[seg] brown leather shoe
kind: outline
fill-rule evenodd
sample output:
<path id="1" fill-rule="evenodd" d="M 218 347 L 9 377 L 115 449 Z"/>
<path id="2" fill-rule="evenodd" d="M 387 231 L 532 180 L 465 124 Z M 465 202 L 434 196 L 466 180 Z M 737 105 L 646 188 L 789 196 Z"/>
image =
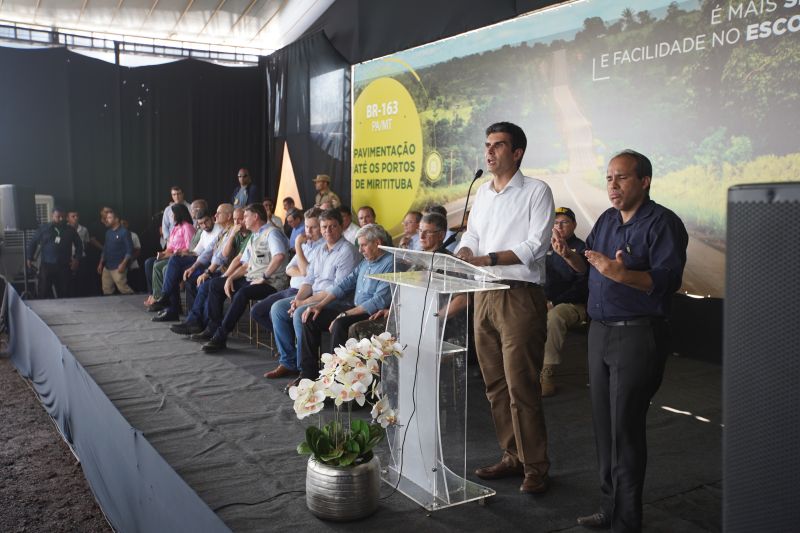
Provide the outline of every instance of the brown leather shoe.
<path id="1" fill-rule="evenodd" d="M 498 479 L 515 476 L 520 476 L 524 475 L 524 466 L 520 464 L 513 466 L 502 460 L 499 463 L 489 466 L 479 468 L 473 473 L 481 479 Z"/>
<path id="2" fill-rule="evenodd" d="M 537 474 L 525 474 L 524 480 L 519 489 L 521 493 L 534 494 L 542 494 L 546 492 L 549 487 L 550 482 L 548 474 L 541 476 Z"/>
<path id="3" fill-rule="evenodd" d="M 611 520 L 609 516 L 602 512 L 598 512 L 587 516 L 578 517 L 577 520 L 578 525 L 589 528 L 600 529 L 611 529 Z"/>
<path id="4" fill-rule="evenodd" d="M 282 365 L 280 365 L 271 371 L 265 373 L 264 377 L 268 379 L 273 379 L 286 377 L 295 376 L 299 375 L 299 371 L 290 369 Z"/>

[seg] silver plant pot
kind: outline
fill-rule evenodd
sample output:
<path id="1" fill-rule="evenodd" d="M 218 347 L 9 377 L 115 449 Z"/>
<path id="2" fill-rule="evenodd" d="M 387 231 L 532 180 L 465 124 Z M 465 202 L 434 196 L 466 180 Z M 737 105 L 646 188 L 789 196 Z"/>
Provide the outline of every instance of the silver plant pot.
<path id="1" fill-rule="evenodd" d="M 326 465 L 315 460 L 312 456 L 308 461 L 306 483 L 306 498 L 307 506 L 314 515 L 322 519 L 336 521 L 346 521 L 359 519 L 371 515 L 377 509 L 380 489 L 380 461 L 376 455 L 369 462 L 351 467 L 337 467 Z"/>

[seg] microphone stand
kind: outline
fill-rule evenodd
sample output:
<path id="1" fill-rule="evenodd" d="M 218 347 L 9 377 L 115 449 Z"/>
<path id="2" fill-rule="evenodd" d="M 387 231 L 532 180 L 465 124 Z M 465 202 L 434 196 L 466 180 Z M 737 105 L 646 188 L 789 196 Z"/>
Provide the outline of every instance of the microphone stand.
<path id="1" fill-rule="evenodd" d="M 477 179 L 479 179 L 483 174 L 483 169 L 478 169 L 475 174 L 470 184 L 464 207 L 461 224 L 459 226 L 459 231 L 454 233 L 447 239 L 443 242 L 442 247 L 445 248 L 454 242 L 459 232 L 463 231 L 466 218 L 467 212 L 468 203 L 472 187 Z"/>

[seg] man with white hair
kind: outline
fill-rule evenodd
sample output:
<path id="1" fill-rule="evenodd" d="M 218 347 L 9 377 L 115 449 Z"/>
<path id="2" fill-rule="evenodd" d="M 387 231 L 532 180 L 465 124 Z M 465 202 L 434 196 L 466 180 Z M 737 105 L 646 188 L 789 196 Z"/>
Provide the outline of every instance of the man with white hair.
<path id="1" fill-rule="evenodd" d="M 354 271 L 340 282 L 324 292 L 318 302 L 306 308 L 302 314 L 303 330 L 301 342 L 301 378 L 316 379 L 319 370 L 318 355 L 323 331 L 328 330 L 331 334 L 331 352 L 335 347 L 345 343 L 350 325 L 368 318 L 376 312 L 389 306 L 391 295 L 389 283 L 366 277 L 371 274 L 389 273 L 393 270 L 393 256 L 378 247 L 391 242 L 384 228 L 376 224 L 370 224 L 361 228 L 357 235 L 357 240 L 363 259 Z"/>

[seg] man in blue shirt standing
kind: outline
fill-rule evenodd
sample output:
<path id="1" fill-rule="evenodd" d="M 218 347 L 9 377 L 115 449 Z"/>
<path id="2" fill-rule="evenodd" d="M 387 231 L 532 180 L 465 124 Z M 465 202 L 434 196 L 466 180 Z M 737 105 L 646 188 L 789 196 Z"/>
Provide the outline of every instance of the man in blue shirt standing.
<path id="1" fill-rule="evenodd" d="M 133 253 L 133 245 L 130 232 L 122 226 L 118 215 L 113 211 L 109 210 L 106 215 L 107 228 L 103 250 L 97 270 L 102 279 L 102 288 L 104 296 L 113 294 L 115 286 L 121 294 L 133 294 L 133 290 L 129 286 L 127 280 L 127 268 Z"/>
<path id="2" fill-rule="evenodd" d="M 59 208 L 53 208 L 51 222 L 42 225 L 28 244 L 26 264 L 29 268 L 33 266 L 33 260 L 37 247 L 41 247 L 41 257 L 38 282 L 38 298 L 47 298 L 52 296 L 52 289 L 55 288 L 57 297 L 62 298 L 71 295 L 70 287 L 71 271 L 77 269 L 79 259 L 83 256 L 83 243 L 75 230 L 64 222 L 64 211 Z"/>
<path id="3" fill-rule="evenodd" d="M 301 377 L 317 379 L 319 367 L 318 354 L 323 331 L 328 330 L 331 334 L 331 354 L 336 346 L 346 343 L 349 327 L 353 324 L 365 320 L 380 310 L 387 308 L 391 302 L 391 291 L 388 283 L 368 278 L 367 275 L 387 273 L 393 271 L 393 256 L 378 247 L 390 244 L 386 231 L 378 224 L 368 224 L 360 229 L 357 234 L 359 250 L 364 258 L 355 269 L 339 283 L 323 292 L 319 301 L 305 310 L 302 315 L 303 329 L 301 344 Z"/>
<path id="4" fill-rule="evenodd" d="M 651 200 L 649 194 L 652 176 L 652 166 L 648 158 L 632 150 L 626 150 L 611 158 L 607 173 L 607 191 L 612 207 L 601 215 L 587 239 L 585 256 L 589 264 L 589 288 L 588 313 L 592 319 L 589 336 L 589 365 L 590 389 L 602 494 L 600 512 L 578 518 L 578 525 L 611 528 L 615 531 L 641 531 L 642 497 L 647 457 L 646 434 L 646 417 L 650 401 L 661 384 L 666 358 L 670 352 L 670 330 L 668 320 L 672 295 L 680 288 L 686 259 L 688 236 L 682 221 L 671 211 Z M 564 239 L 553 232 L 552 248 L 578 272 L 587 268 L 578 255 L 568 247 Z"/>

